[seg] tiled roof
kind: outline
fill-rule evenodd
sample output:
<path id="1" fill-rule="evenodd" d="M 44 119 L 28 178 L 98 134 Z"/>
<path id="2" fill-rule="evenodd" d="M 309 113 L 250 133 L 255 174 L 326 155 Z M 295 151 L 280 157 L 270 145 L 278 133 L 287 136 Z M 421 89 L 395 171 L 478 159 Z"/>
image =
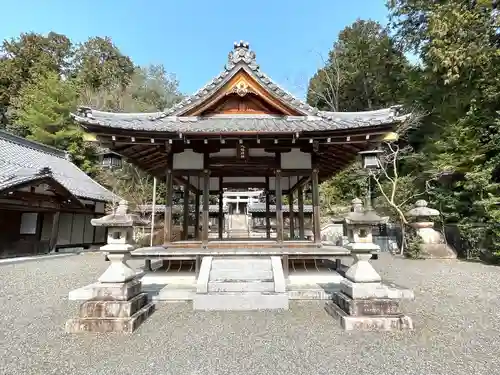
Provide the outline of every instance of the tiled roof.
<path id="1" fill-rule="evenodd" d="M 151 204 L 147 204 L 149 205 L 140 205 L 137 209 L 136 211 L 141 212 L 152 212 L 152 208 L 153 208 Z M 209 212 L 212 213 L 218 213 L 219 211 L 219 205 L 209 205 Z M 155 213 L 163 213 L 165 209 L 165 205 L 156 205 L 155 208 Z M 182 212 L 183 210 L 183 205 L 175 205 L 172 207 L 174 212 Z M 223 206 L 223 213 L 227 213 L 228 212 L 228 208 L 227 206 Z M 189 208 L 190 212 L 194 211 L 194 205 L 190 205 Z M 203 209 L 203 207 L 200 203 L 200 213 Z"/>
<path id="2" fill-rule="evenodd" d="M 114 198 L 112 193 L 96 182 L 71 162 L 68 155 L 64 151 L 34 142 L 0 131 L 0 190 L 39 178 L 41 177 L 40 171 L 44 168 L 50 168 L 52 177 L 74 195 L 79 198 L 103 201 L 110 201 Z"/>
<path id="3" fill-rule="evenodd" d="M 266 211 L 266 207 L 265 203 L 259 203 L 255 204 L 255 203 L 247 206 L 249 214 L 250 213 L 265 213 Z M 313 209 L 312 205 L 304 205 L 303 210 L 304 213 L 312 213 Z M 282 212 L 284 213 L 288 213 L 289 211 L 289 205 L 282 205 Z M 273 214 L 276 210 L 276 206 L 274 205 L 270 205 L 269 210 L 269 212 L 273 212 Z M 299 211 L 298 205 L 295 205 L 292 211 L 298 213 Z"/>
<path id="4" fill-rule="evenodd" d="M 357 117 L 350 113 L 340 114 L 331 121 L 317 116 L 284 116 L 262 115 L 217 115 L 206 117 L 181 117 L 169 116 L 157 118 L 147 118 L 133 114 L 124 114 L 96 111 L 92 111 L 91 117 L 76 117 L 77 121 L 85 125 L 97 125 L 120 129 L 156 132 L 191 133 L 202 132 L 240 132 L 251 131 L 277 133 L 284 132 L 298 132 L 334 130 L 338 129 L 355 128 L 378 125 L 395 121 L 390 108 L 383 110 L 357 113 Z"/>
<path id="5" fill-rule="evenodd" d="M 331 130 L 370 126 L 392 123 L 403 120 L 405 116 L 398 116 L 399 106 L 374 111 L 356 112 L 333 112 L 321 111 L 296 98 L 274 82 L 260 70 L 255 58 L 255 53 L 249 49 L 248 43 L 240 42 L 234 44 L 234 49 L 229 54 L 227 64 L 222 72 L 194 94 L 186 98 L 171 108 L 163 112 L 147 113 L 113 113 L 92 110 L 88 108 L 82 108 L 79 114 L 74 115 L 75 120 L 84 125 L 95 125 L 120 129 L 186 133 L 195 132 L 265 131 L 270 132 L 291 132 Z M 273 96 L 303 115 L 299 116 L 278 117 L 274 116 L 223 115 L 205 118 L 191 117 L 186 117 L 182 114 L 208 99 L 241 70 L 244 70 L 258 82 Z"/>

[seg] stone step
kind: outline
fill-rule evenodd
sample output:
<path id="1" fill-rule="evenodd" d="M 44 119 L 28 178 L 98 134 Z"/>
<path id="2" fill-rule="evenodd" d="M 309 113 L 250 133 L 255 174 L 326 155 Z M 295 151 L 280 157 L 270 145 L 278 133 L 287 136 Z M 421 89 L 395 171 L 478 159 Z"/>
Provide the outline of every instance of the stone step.
<path id="1" fill-rule="evenodd" d="M 274 292 L 274 282 L 264 282 L 257 281 L 253 282 L 208 282 L 208 293 L 231 292 Z"/>
<path id="2" fill-rule="evenodd" d="M 288 310 L 289 304 L 288 295 L 285 293 L 272 293 L 267 294 L 256 292 L 246 292 L 242 293 L 226 293 L 196 294 L 193 301 L 193 310 L 214 311 L 240 311 L 263 310 L 275 310 L 277 309 Z"/>
<path id="3" fill-rule="evenodd" d="M 159 291 L 157 295 L 153 295 L 152 300 L 155 302 L 159 302 L 166 301 L 164 302 L 183 301 L 189 301 L 193 299 L 196 293 L 196 285 L 183 285 L 169 284 L 164 287 Z"/>
<path id="4" fill-rule="evenodd" d="M 273 274 L 272 270 L 242 270 L 235 269 L 233 270 L 211 270 L 209 277 L 209 282 L 217 281 L 222 282 L 241 282 L 255 280 L 259 280 L 265 282 L 273 281 Z"/>

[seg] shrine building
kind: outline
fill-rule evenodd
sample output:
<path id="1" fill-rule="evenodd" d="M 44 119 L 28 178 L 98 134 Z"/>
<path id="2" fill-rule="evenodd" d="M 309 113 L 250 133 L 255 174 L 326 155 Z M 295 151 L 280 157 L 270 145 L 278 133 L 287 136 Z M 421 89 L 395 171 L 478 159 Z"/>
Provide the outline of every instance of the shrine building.
<path id="1" fill-rule="evenodd" d="M 161 258 L 179 256 L 197 258 L 207 255 L 215 255 L 227 252 L 246 254 L 279 254 L 284 261 L 290 256 L 316 257 L 336 254 L 340 248 L 321 243 L 319 185 L 352 163 L 361 151 L 371 150 L 398 126 L 406 117 L 398 113 L 399 107 L 362 112 L 335 112 L 321 111 L 296 98 L 278 85 L 260 69 L 254 53 L 246 42 L 236 42 L 221 73 L 195 93 L 171 108 L 155 113 L 113 113 L 81 108 L 74 118 L 104 146 L 150 174 L 166 182 L 167 192 L 164 219 L 165 242 L 162 248 L 149 251 L 145 248 L 134 251 L 132 255 Z M 218 195 L 219 220 L 223 220 L 224 190 L 245 188 L 263 189 L 265 196 L 266 226 L 269 234 L 270 214 L 275 218 L 276 236 L 260 238 L 222 238 L 222 222 L 218 227 L 220 236 L 209 236 L 210 195 Z M 197 232 L 193 239 L 188 239 L 186 229 L 184 238 L 172 241 L 172 200 L 174 184 L 179 185 L 195 197 L 196 205 L 195 212 L 201 211 L 202 215 L 193 215 L 202 222 L 192 224 Z M 306 239 L 304 225 L 304 185 L 311 186 L 312 202 L 312 239 Z M 291 206 L 295 200 L 296 208 L 287 208 L 290 224 L 288 230 L 299 235 L 284 236 L 282 199 L 286 194 Z M 186 198 L 184 216 L 188 217 L 188 203 Z M 270 211 L 270 195 L 275 203 Z M 187 218 L 183 225 L 189 225 Z"/>

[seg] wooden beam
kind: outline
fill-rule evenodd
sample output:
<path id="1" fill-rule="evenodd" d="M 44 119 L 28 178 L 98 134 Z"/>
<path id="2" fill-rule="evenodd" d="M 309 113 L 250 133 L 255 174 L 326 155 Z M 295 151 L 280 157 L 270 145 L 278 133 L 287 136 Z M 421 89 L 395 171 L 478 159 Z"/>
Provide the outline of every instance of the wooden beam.
<path id="1" fill-rule="evenodd" d="M 275 183 L 276 208 L 276 215 L 277 237 L 277 241 L 281 243 L 283 240 L 283 224 L 282 203 L 281 180 L 281 170 L 277 169 L 275 175 L 276 176 Z"/>
<path id="2" fill-rule="evenodd" d="M 314 243 L 321 243 L 320 213 L 319 200 L 319 188 L 318 173 L 318 169 L 313 169 L 311 178 L 312 184 L 313 206 L 313 215 Z"/>
<path id="3" fill-rule="evenodd" d="M 166 173 L 166 197 L 165 202 L 164 225 L 164 243 L 168 246 L 172 241 L 172 213 L 173 191 L 173 176 L 171 167 L 173 158 L 172 160 L 171 153 L 168 158 L 168 165 Z"/>
<path id="4" fill-rule="evenodd" d="M 196 193 L 195 191 L 195 223 L 194 234 L 195 240 L 199 240 L 199 236 L 200 208 L 200 194 L 198 190 Z"/>
<path id="5" fill-rule="evenodd" d="M 289 189 L 289 193 L 290 193 L 294 194 L 296 190 L 298 190 L 299 187 L 303 186 L 308 183 L 311 177 L 310 174 L 309 176 L 305 176 L 301 178 Z"/>
<path id="6" fill-rule="evenodd" d="M 190 183 L 188 179 L 178 176 L 173 175 L 173 180 L 177 185 L 182 186 L 187 186 L 188 190 L 189 191 L 194 194 L 198 193 L 199 191 L 195 186 Z"/>
<path id="7" fill-rule="evenodd" d="M 208 243 L 208 236 L 209 214 L 209 192 L 210 174 L 209 170 L 204 170 L 203 183 L 203 204 L 202 227 L 202 243 L 206 246 Z"/>
<path id="8" fill-rule="evenodd" d="M 289 213 L 288 217 L 289 221 L 290 237 L 291 240 L 293 240 L 295 236 L 294 235 L 295 231 L 294 230 L 294 212 L 293 197 L 293 193 L 289 192 L 288 194 L 289 206 Z"/>
<path id="9" fill-rule="evenodd" d="M 266 177 L 266 181 L 265 200 L 265 205 L 266 209 L 265 213 L 266 225 L 266 238 L 270 240 L 270 231 L 271 227 L 270 222 L 270 198 L 269 193 L 270 195 L 269 188 L 269 177 Z"/>
<path id="10" fill-rule="evenodd" d="M 218 227 L 218 231 L 219 239 L 222 240 L 223 238 L 224 221 L 223 204 L 223 177 L 219 177 L 219 198 L 218 196 L 219 203 L 218 201 L 219 206 Z"/>
<path id="11" fill-rule="evenodd" d="M 298 205 L 299 213 L 298 211 L 299 221 L 299 240 L 304 240 L 305 238 L 304 217 L 304 202 L 303 189 L 304 185 L 300 185 L 298 188 L 297 192 L 298 196 Z"/>
<path id="12" fill-rule="evenodd" d="M 189 219 L 189 183 L 186 181 L 184 185 L 183 198 L 183 239 L 186 240 L 188 239 Z"/>
<path id="13" fill-rule="evenodd" d="M 49 242 L 49 250 L 52 251 L 54 250 L 57 243 L 59 229 L 59 225 L 60 211 L 57 211 L 53 213 L 52 225 L 50 237 Z"/>

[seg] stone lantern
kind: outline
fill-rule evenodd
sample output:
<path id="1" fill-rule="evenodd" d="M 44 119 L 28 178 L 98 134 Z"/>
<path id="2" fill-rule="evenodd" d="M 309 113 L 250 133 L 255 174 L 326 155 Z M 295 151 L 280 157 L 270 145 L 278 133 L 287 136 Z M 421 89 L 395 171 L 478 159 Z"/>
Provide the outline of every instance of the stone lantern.
<path id="1" fill-rule="evenodd" d="M 374 330 L 413 329 L 412 320 L 402 313 L 399 306 L 399 300 L 403 298 L 413 298 L 413 292 L 398 287 L 394 285 L 388 285 L 381 282 L 381 277 L 369 261 L 373 252 L 379 250 L 379 246 L 373 243 L 372 234 L 372 227 L 385 222 L 369 205 L 364 211 L 361 199 L 353 199 L 352 204 L 352 210 L 344 220 L 347 227 L 349 243 L 345 247 L 351 251 L 354 262 L 345 273 L 345 277 L 340 284 L 340 291 L 332 293 L 332 301 L 327 302 L 326 311 L 341 322 L 341 326 L 346 330 Z"/>
<path id="2" fill-rule="evenodd" d="M 371 257 L 372 253 L 381 250 L 379 246 L 373 243 L 372 230 L 373 227 L 385 221 L 370 207 L 364 211 L 362 202 L 359 198 L 355 198 L 352 202 L 352 211 L 345 217 L 345 224 L 347 228 L 348 239 L 349 243 L 345 247 L 350 250 L 355 262 L 348 270 L 345 277 L 354 282 L 375 282 L 381 280 L 380 276 L 371 265 L 368 261 Z"/>
<path id="3" fill-rule="evenodd" d="M 449 259 L 456 258 L 456 253 L 451 247 L 446 244 L 444 237 L 441 233 L 434 229 L 434 223 L 431 218 L 440 217 L 440 211 L 428 207 L 428 203 L 424 200 L 418 200 L 413 208 L 408 211 L 406 215 L 410 220 L 409 225 L 416 230 L 417 235 L 421 238 L 422 243 L 420 256 L 424 258 L 440 258 Z"/>
<path id="4" fill-rule="evenodd" d="M 128 213 L 128 205 L 126 201 L 121 201 L 115 213 L 96 219 L 91 220 L 92 225 L 108 228 L 107 244 L 102 246 L 100 250 L 106 253 L 110 264 L 104 273 L 98 278 L 98 282 L 76 291 L 83 298 L 70 298 L 87 300 L 80 306 L 80 317 L 66 321 L 66 331 L 72 333 L 87 331 L 96 332 L 120 332 L 131 333 L 147 318 L 154 309 L 154 305 L 148 302 L 147 294 L 141 292 L 141 282 L 136 271 L 125 262 L 130 258 L 130 252 L 137 247 L 133 239 L 133 226 L 145 222 L 137 215 Z"/>

